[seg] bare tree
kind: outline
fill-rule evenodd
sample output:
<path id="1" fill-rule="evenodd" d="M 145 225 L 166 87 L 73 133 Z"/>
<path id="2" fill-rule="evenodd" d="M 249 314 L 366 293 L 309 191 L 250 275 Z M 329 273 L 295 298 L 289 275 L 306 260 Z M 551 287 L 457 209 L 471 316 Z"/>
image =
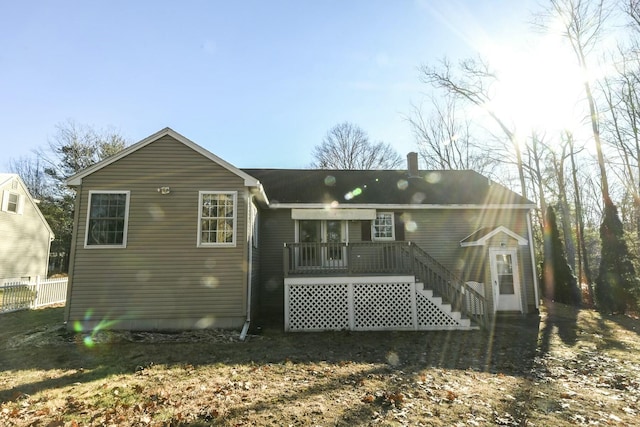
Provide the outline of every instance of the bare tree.
<path id="1" fill-rule="evenodd" d="M 573 136 L 569 131 L 565 133 L 566 140 L 569 145 L 569 156 L 571 163 L 572 182 L 574 191 L 575 223 L 575 230 L 577 243 L 578 273 L 579 283 L 586 283 L 589 291 L 590 303 L 593 303 L 593 283 L 591 279 L 590 265 L 585 236 L 585 229 L 583 209 L 583 205 L 577 167 L 575 142 Z"/>
<path id="2" fill-rule="evenodd" d="M 618 210 L 612 201 L 601 139 L 601 123 L 591 82 L 589 78 L 590 65 L 587 57 L 596 50 L 604 31 L 605 23 L 610 13 L 603 0 L 549 0 L 549 8 L 541 15 L 543 28 L 553 30 L 559 27 L 561 36 L 569 43 L 578 65 L 582 71 L 584 92 L 589 107 L 590 121 L 600 175 L 600 187 L 603 205 L 603 215 L 600 227 L 601 251 L 599 271 L 594 292 L 599 309 L 606 311 L 624 311 L 634 304 L 633 294 L 640 292 L 640 282 L 636 276 L 633 257 L 628 248 Z"/>
<path id="3" fill-rule="evenodd" d="M 456 98 L 451 94 L 446 94 L 441 101 L 431 98 L 433 110 L 428 117 L 421 106 L 414 105 L 412 113 L 407 119 L 412 129 L 418 145 L 418 151 L 426 166 L 431 169 L 454 170 L 474 170 L 485 175 L 489 175 L 495 167 L 498 162 L 487 154 L 487 150 L 482 150 L 473 140 L 470 120 L 461 116 Z"/>
<path id="4" fill-rule="evenodd" d="M 99 130 L 87 125 L 79 124 L 72 120 L 56 125 L 56 134 L 48 141 L 48 152 L 43 150 L 38 153 L 40 157 L 47 165 L 44 171 L 61 185 L 66 178 L 124 149 L 127 143 L 126 139 L 113 129 L 105 129 Z"/>
<path id="5" fill-rule="evenodd" d="M 603 34 L 605 22 L 610 13 L 604 4 L 604 0 L 549 0 L 549 8 L 539 16 L 539 25 L 545 29 L 554 29 L 559 26 L 560 35 L 568 41 L 575 56 L 577 64 L 580 68 L 584 77 L 583 83 L 585 94 L 589 109 L 591 129 L 593 135 L 600 174 L 602 198 L 605 205 L 612 204 L 601 140 L 600 123 L 595 98 L 590 81 L 587 77 L 590 69 L 587 56 L 594 50 Z"/>
<path id="6" fill-rule="evenodd" d="M 13 173 L 18 174 L 27 187 L 31 195 L 36 199 L 40 199 L 46 196 L 48 192 L 47 177 L 44 171 L 43 164 L 40 158 L 36 156 L 30 157 L 25 156 L 18 159 L 11 159 L 9 163 L 9 170 Z"/>
<path id="7" fill-rule="evenodd" d="M 618 71 L 617 75 L 605 79 L 602 85 L 605 100 L 608 108 L 607 113 L 607 119 L 604 124 L 603 129 L 617 152 L 617 160 L 613 162 L 614 172 L 624 184 L 626 191 L 633 199 L 636 213 L 640 211 L 640 97 L 638 93 L 640 89 L 640 63 L 636 55 L 621 55 L 618 65 Z M 636 232 L 640 235 L 640 215 L 635 225 Z"/>
<path id="8" fill-rule="evenodd" d="M 366 170 L 371 169 L 393 169 L 403 165 L 403 158 L 395 151 L 391 145 L 382 142 L 372 143 L 369 139 L 367 133 L 358 126 L 348 122 L 343 122 L 332 127 L 325 136 L 321 144 L 314 147 L 312 155 L 314 159 L 311 168 L 326 169 Z"/>
<path id="9" fill-rule="evenodd" d="M 544 137 L 533 131 L 531 138 L 531 144 L 527 145 L 528 170 L 529 170 L 532 183 L 535 187 L 540 208 L 538 212 L 538 217 L 540 230 L 544 229 L 545 214 L 547 207 L 544 172 L 542 166 L 545 159 L 546 146 L 543 142 Z"/>
<path id="10" fill-rule="evenodd" d="M 48 147 L 39 150 L 34 158 L 24 158 L 10 162 L 11 169 L 22 177 L 32 194 L 40 199 L 40 209 L 54 232 L 56 237 L 51 246 L 51 261 L 54 265 L 53 271 L 67 272 L 69 251 L 71 242 L 75 193 L 66 186 L 65 181 L 67 177 L 112 155 L 123 149 L 127 143 L 124 137 L 112 129 L 100 130 L 69 120 L 56 126 L 56 132 L 48 142 Z"/>
<path id="11" fill-rule="evenodd" d="M 516 157 L 516 163 L 522 194 L 525 198 L 527 190 L 521 148 L 514 128 L 507 123 L 506 119 L 500 116 L 491 106 L 492 95 L 491 90 L 493 85 L 499 80 L 497 75 L 485 60 L 481 59 L 467 58 L 458 63 L 459 76 L 449 60 L 444 59 L 439 67 L 433 67 L 425 65 L 420 67 L 420 75 L 422 81 L 464 100 L 469 102 L 485 111 L 500 128 L 511 144 Z"/>

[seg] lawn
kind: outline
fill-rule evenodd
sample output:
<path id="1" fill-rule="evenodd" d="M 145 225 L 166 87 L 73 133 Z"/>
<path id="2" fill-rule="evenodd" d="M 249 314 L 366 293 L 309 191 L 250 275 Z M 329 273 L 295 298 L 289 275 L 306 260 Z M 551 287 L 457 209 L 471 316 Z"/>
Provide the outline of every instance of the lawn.
<path id="1" fill-rule="evenodd" d="M 74 426 L 79 425 L 207 425 L 236 426 L 253 425 L 334 426 L 374 425 L 393 426 L 480 426 L 637 425 L 640 418 L 640 321 L 624 316 L 603 317 L 591 310 L 574 311 L 564 306 L 550 304 L 537 316 L 499 318 L 491 331 L 448 332 L 320 333 L 285 334 L 277 330 L 265 330 L 241 343 L 236 332 L 206 331 L 171 334 L 101 332 L 92 336 L 68 333 L 62 324 L 62 308 L 0 314 L 0 425 Z"/>

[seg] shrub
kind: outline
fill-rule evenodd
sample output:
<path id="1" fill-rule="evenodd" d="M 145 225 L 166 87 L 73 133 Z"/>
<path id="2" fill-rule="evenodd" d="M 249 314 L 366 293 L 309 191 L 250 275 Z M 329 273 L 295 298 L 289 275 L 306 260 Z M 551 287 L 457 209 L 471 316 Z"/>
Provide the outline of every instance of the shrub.
<path id="1" fill-rule="evenodd" d="M 546 213 L 546 218 L 544 236 L 544 259 L 542 267 L 542 280 L 544 297 L 559 302 L 575 306 L 579 305 L 581 301 L 581 293 L 577 283 L 577 280 L 568 262 L 563 243 L 561 239 L 557 224 L 556 216 L 552 207 L 548 207 Z"/>
<path id="2" fill-rule="evenodd" d="M 640 292 L 640 282 L 636 275 L 631 254 L 626 243 L 622 223 L 619 218 L 616 206 L 609 202 L 605 204 L 603 221 L 600 227 L 600 235 L 602 243 L 601 252 L 601 259 L 598 276 L 595 285 L 595 294 L 596 306 L 600 311 L 609 313 L 613 312 L 624 313 L 630 309 L 636 309 Z"/>

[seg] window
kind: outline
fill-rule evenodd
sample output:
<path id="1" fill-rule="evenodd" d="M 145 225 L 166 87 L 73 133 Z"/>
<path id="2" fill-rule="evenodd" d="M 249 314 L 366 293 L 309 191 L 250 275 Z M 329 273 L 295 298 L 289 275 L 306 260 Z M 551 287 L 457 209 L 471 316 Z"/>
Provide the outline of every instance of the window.
<path id="1" fill-rule="evenodd" d="M 22 214 L 23 206 L 23 196 L 16 192 L 10 191 L 4 191 L 2 197 L 2 211 L 8 212 L 16 214 Z"/>
<path id="2" fill-rule="evenodd" d="M 392 212 L 377 212 L 376 217 L 372 223 L 372 234 L 373 240 L 394 240 L 395 237 L 394 232 L 394 216 Z"/>
<path id="3" fill-rule="evenodd" d="M 117 192 L 92 191 L 89 195 L 89 211 L 87 221 L 86 247 L 126 247 L 126 242 L 128 219 L 129 195 L 129 191 Z"/>
<path id="4" fill-rule="evenodd" d="M 210 192 L 200 191 L 199 212 L 198 237 L 198 246 L 235 246 L 236 228 L 236 206 L 237 192 L 220 192 L 212 191 Z"/>
<path id="5" fill-rule="evenodd" d="M 18 207 L 19 195 L 15 193 L 9 193 L 7 211 L 15 213 L 19 212 L 18 211 Z"/>

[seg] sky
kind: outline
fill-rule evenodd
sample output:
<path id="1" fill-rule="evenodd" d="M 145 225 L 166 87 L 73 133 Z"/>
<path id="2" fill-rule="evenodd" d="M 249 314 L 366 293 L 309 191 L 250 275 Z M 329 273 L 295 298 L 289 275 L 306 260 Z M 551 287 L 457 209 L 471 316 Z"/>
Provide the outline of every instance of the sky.
<path id="1" fill-rule="evenodd" d="M 331 127 L 346 120 L 367 131 L 371 140 L 389 143 L 403 156 L 417 147 L 407 118 L 412 104 L 420 104 L 429 88 L 419 80 L 419 66 L 438 63 L 444 56 L 454 60 L 521 40 L 529 31 L 533 1 L 493 0 L 419 0 L 161 1 L 23 1 L 4 1 L 0 7 L 0 129 L 0 172 L 8 170 L 10 160 L 32 155 L 35 150 L 46 148 L 58 125 L 70 120 L 99 129 L 114 128 L 132 144 L 168 126 L 239 168 L 305 168 L 312 162 L 311 152 Z"/>

